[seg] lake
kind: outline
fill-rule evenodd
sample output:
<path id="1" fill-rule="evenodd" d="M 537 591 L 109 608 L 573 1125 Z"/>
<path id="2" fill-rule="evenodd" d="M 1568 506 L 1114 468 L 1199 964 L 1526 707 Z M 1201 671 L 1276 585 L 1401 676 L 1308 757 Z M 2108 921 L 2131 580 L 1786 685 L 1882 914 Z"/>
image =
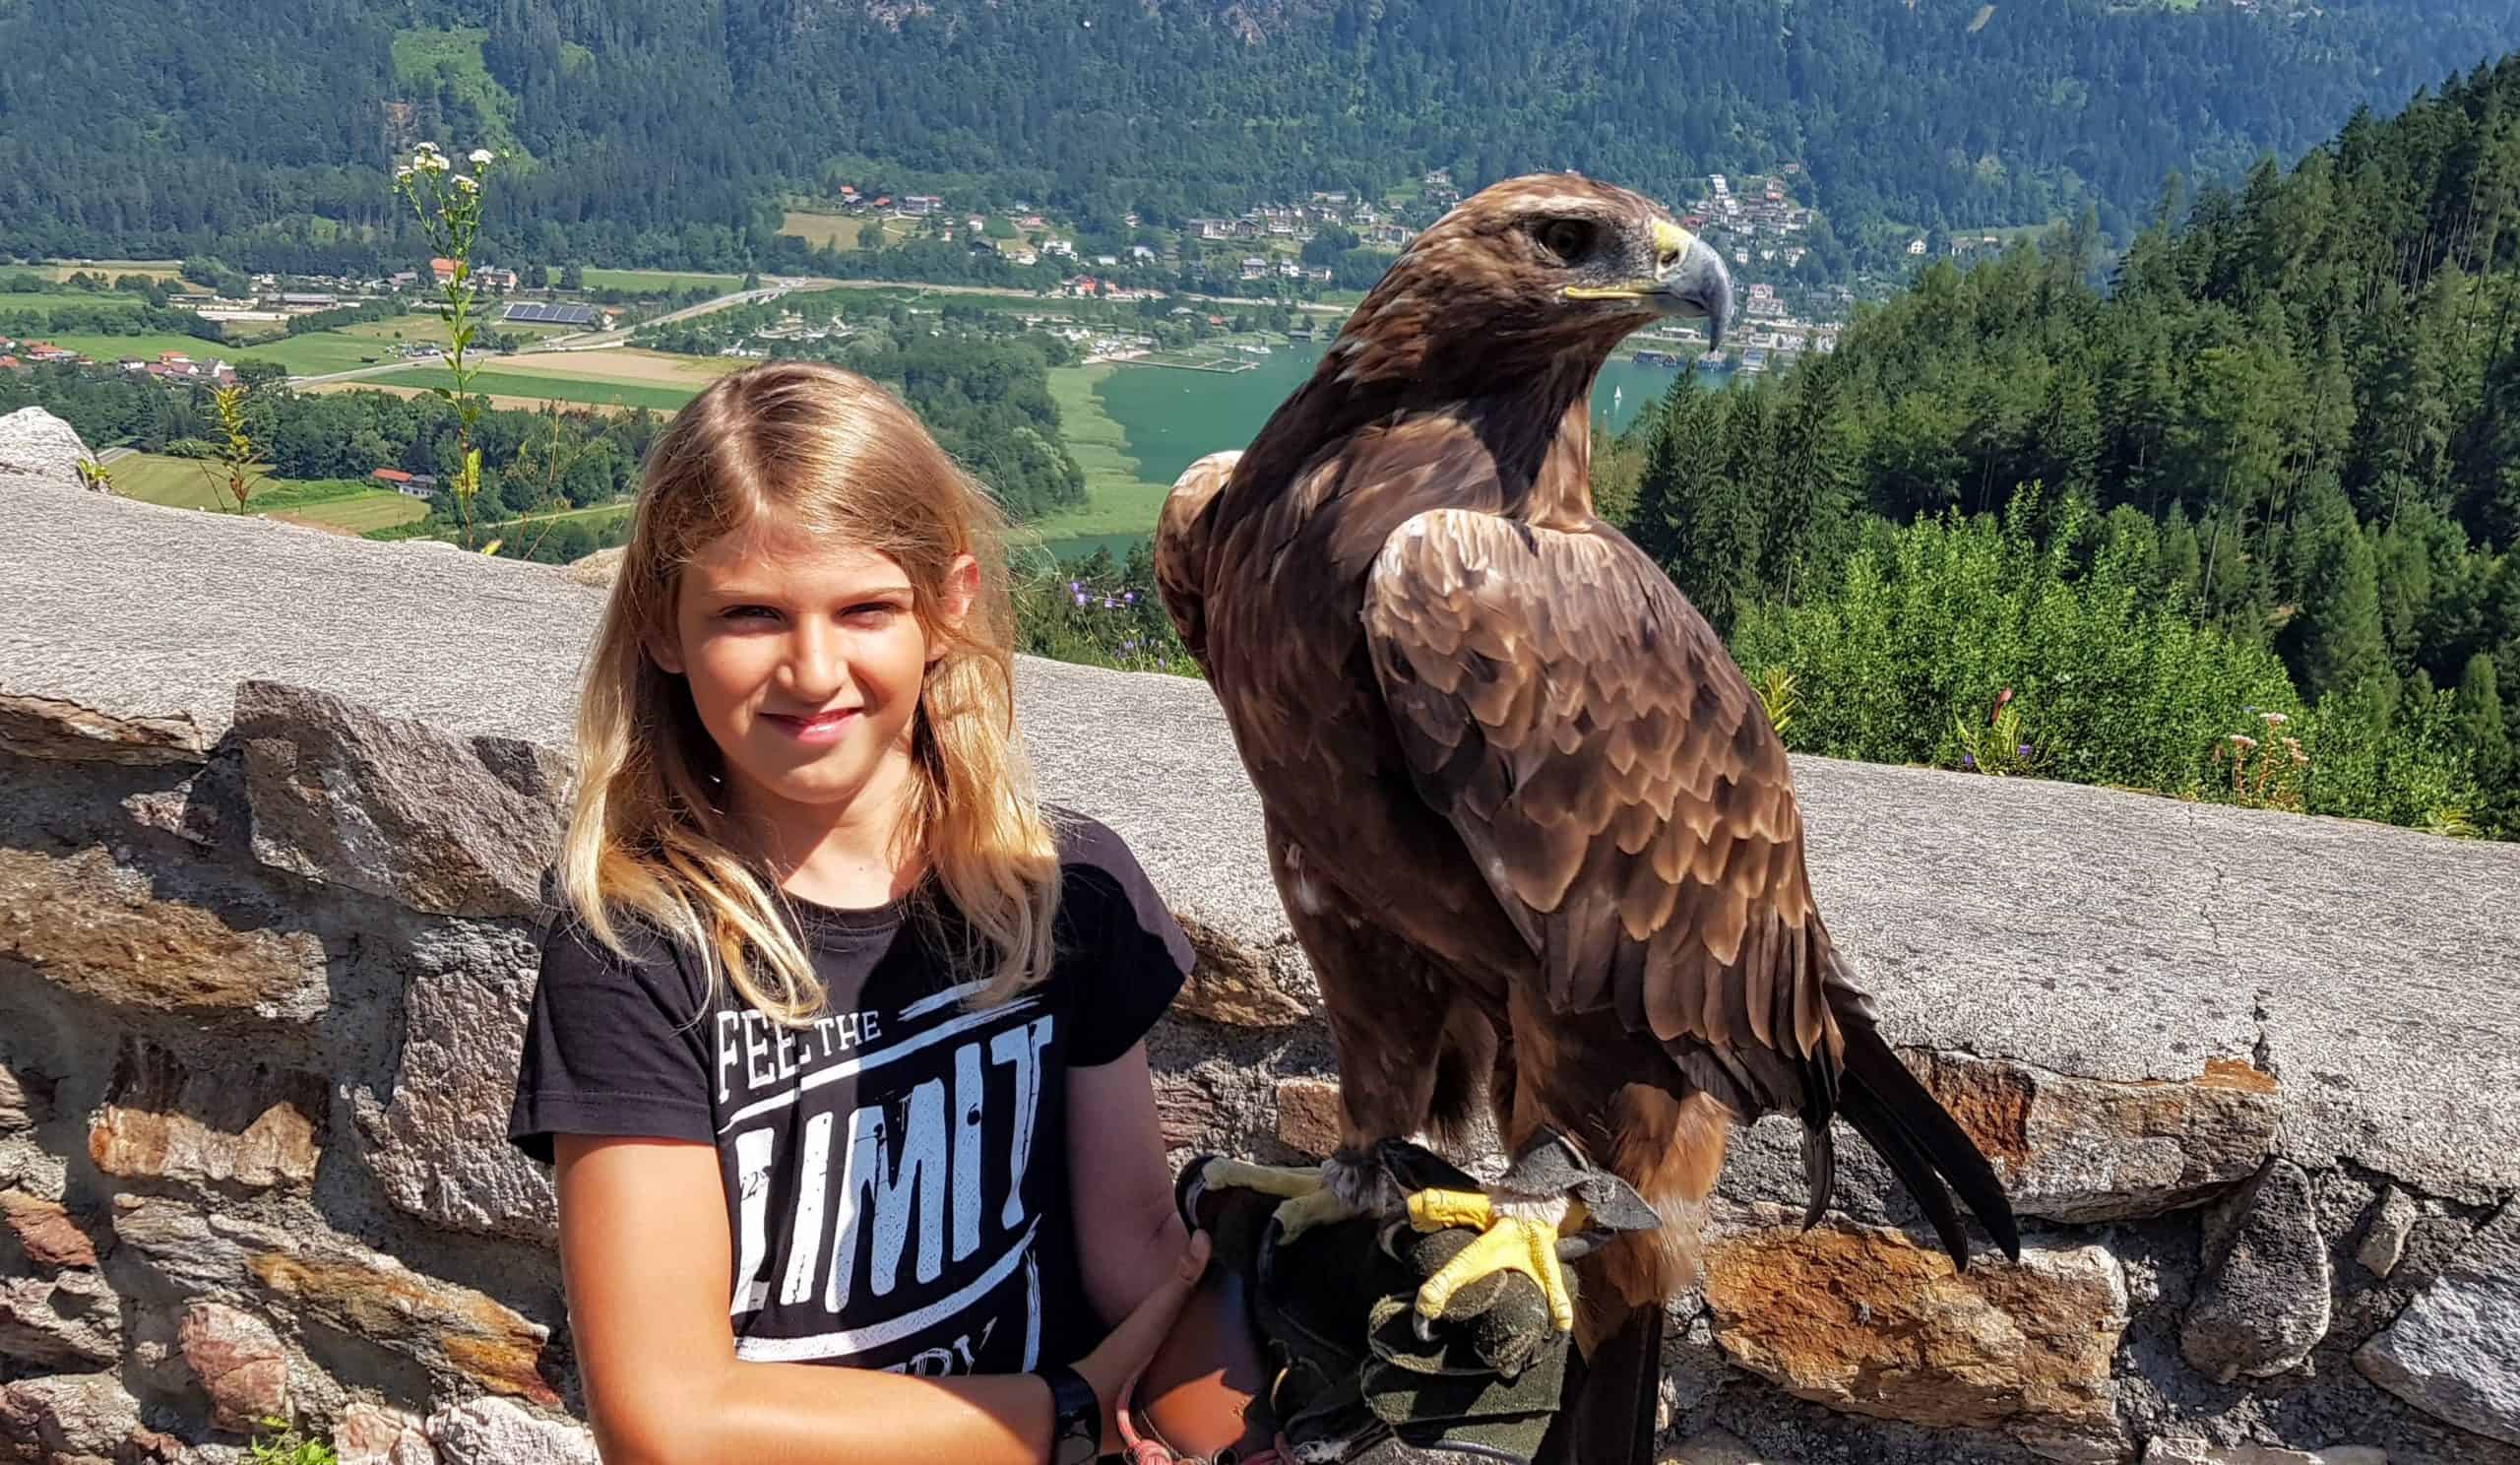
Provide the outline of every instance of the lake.
<path id="1" fill-rule="evenodd" d="M 1326 345 L 1298 344 L 1256 358 L 1252 370 L 1230 373 L 1154 366 L 1124 366 L 1110 372 L 1096 388 L 1102 407 L 1126 435 L 1128 453 L 1139 461 L 1138 477 L 1150 482 L 1168 483 L 1197 459 L 1213 451 L 1247 445 L 1281 403 L 1308 378 Z M 1623 430 L 1649 403 L 1659 400 L 1679 376 L 1679 369 L 1615 361 L 1606 365 L 1597 381 L 1593 407 L 1598 419 L 1614 431 Z M 1106 545 L 1116 557 L 1146 534 L 1085 536 L 1053 541 L 1049 546 L 1064 558 L 1081 557 Z"/>

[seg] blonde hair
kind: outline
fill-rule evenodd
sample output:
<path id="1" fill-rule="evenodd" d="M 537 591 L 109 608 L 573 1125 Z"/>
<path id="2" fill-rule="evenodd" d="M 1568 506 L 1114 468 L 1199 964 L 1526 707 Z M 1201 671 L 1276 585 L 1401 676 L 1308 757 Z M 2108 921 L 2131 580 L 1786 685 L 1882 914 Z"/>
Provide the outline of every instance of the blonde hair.
<path id="1" fill-rule="evenodd" d="M 796 1026 L 818 1014 L 826 993 L 803 948 L 789 897 L 739 850 L 717 772 L 724 756 L 701 722 L 683 678 L 657 666 L 647 647 L 674 642 L 682 567 L 709 542 L 763 521 L 890 555 L 907 572 L 932 656 L 914 718 L 912 796 L 895 837 L 895 861 L 918 860 L 963 919 L 967 941 L 955 959 L 982 983 L 973 1005 L 997 1003 L 1047 976 L 1059 884 L 1055 842 L 1013 722 L 1013 617 L 1003 552 L 1004 518 L 986 489 L 957 466 L 903 404 L 865 377 L 830 365 L 779 360 L 726 375 L 682 409 L 651 449 L 632 532 L 590 654 L 574 727 L 577 783 L 555 871 L 564 902 L 604 946 L 628 955 L 613 918 L 627 911 L 703 958 L 714 999 L 720 980 L 776 1021 Z M 980 563 L 979 590 L 958 626 L 936 616 L 957 557 L 968 552 Z"/>

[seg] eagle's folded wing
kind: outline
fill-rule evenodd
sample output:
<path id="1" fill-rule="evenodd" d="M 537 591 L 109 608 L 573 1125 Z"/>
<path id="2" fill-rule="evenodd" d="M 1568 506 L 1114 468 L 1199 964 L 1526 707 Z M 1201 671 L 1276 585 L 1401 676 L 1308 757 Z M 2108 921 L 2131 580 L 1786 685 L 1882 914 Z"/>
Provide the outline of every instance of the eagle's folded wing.
<path id="1" fill-rule="evenodd" d="M 1562 533 L 1472 510 L 1437 509 L 1408 519 L 1387 539 L 1369 581 L 1362 616 L 1380 686 L 1420 795 L 1448 817 L 1538 958 L 1549 998 L 1561 1011 L 1612 1006 L 1631 1029 L 1651 1031 L 1691 1081 L 1744 1117 L 1784 1110 L 1803 1119 L 1812 1222 L 1834 1185 L 1830 1118 L 1844 1116 L 1874 1146 L 1921 1204 L 1958 1266 L 1967 1264 L 1967 1240 L 1945 1179 L 2008 1253 L 2018 1256 L 2017 1227 L 1999 1181 L 1973 1141 L 1882 1041 L 1870 999 L 1853 985 L 1812 902 L 1784 747 L 1725 649 L 1660 569 L 1614 530 Z"/>
<path id="2" fill-rule="evenodd" d="M 1421 795 L 1448 816 L 1540 960 L 1553 1003 L 1578 1010 L 1613 1003 L 1632 1028 L 1652 1031 L 1699 1083 L 1742 1116 L 1789 1109 L 1825 1120 L 1834 1105 L 1843 1041 L 1828 990 L 1834 962 L 1810 896 L 1785 752 L 1722 646 L 1659 568 L 1615 532 L 1556 533 L 1487 514 L 1448 509 L 1418 514 L 1388 538 L 1368 586 L 1363 617 L 1379 680 Z M 1863 1011 L 1861 994 L 1841 985 L 1836 1005 Z"/>

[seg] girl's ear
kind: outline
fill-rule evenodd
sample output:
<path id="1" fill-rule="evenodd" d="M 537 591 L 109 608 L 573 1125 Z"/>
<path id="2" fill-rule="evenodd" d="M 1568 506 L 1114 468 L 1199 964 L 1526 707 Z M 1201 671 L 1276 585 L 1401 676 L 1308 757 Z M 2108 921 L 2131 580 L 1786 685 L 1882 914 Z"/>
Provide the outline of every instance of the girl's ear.
<path id="1" fill-rule="evenodd" d="M 678 645 L 670 638 L 650 638 L 644 642 L 649 658 L 663 670 L 670 674 L 682 674 L 684 670 Z"/>
<path id="2" fill-rule="evenodd" d="M 979 566 L 976 557 L 968 553 L 957 556 L 945 575 L 937 615 L 939 627 L 949 632 L 959 628 L 977 597 L 979 586 Z M 931 665 L 942 657 L 944 648 L 940 645 L 931 648 L 927 659 Z"/>

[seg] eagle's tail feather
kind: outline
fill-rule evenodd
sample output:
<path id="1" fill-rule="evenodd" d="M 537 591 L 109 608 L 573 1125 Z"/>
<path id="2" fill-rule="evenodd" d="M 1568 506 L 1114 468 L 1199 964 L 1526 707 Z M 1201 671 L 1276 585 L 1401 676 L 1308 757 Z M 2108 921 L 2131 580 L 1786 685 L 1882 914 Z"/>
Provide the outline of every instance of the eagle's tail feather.
<path id="1" fill-rule="evenodd" d="M 1999 1178 L 1972 1139 L 1895 1054 L 1868 1022 L 1845 1022 L 1845 1080 L 1839 1113 L 1879 1151 L 1925 1211 L 1956 1265 L 1966 1268 L 1968 1249 L 1965 1228 L 1952 1205 L 1952 1188 L 2008 1257 L 2018 1261 L 2021 1246 L 2014 1214 Z"/>
<path id="2" fill-rule="evenodd" d="M 1534 1465 L 1651 1465 L 1658 1407 L 1665 1312 L 1658 1304 L 1636 1307 L 1582 1360 L 1569 1358 L 1564 1402 L 1534 1456 Z"/>

